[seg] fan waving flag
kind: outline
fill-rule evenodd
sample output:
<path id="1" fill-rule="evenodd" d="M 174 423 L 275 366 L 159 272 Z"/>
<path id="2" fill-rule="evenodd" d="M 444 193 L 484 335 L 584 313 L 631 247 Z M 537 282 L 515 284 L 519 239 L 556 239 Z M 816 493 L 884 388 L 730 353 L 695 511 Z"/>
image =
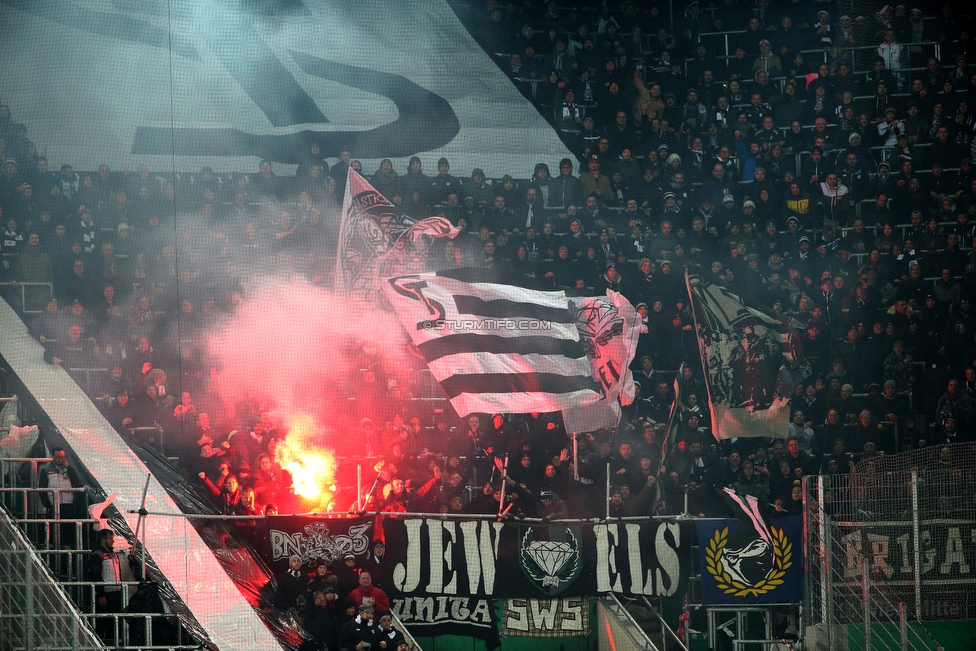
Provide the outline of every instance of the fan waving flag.
<path id="1" fill-rule="evenodd" d="M 699 272 L 685 275 L 697 331 L 712 418 L 713 433 L 718 440 L 742 437 L 785 437 L 789 426 L 789 400 L 796 385 L 811 372 L 804 358 L 797 331 L 793 324 L 764 311 L 746 306 L 740 297 L 727 289 L 720 281 L 709 274 Z"/>
<path id="2" fill-rule="evenodd" d="M 628 300 L 619 293 L 608 290 L 606 296 L 588 297 L 575 304 L 577 316 L 577 327 L 591 364 L 594 379 L 602 385 L 606 394 L 606 398 L 590 406 L 576 407 L 563 411 L 564 426 L 568 432 L 590 432 L 606 427 L 616 427 L 620 419 L 620 404 L 629 405 L 635 397 L 632 373 L 629 367 L 635 354 L 639 333 L 639 316 Z"/>
<path id="3" fill-rule="evenodd" d="M 506 413 L 549 412 L 590 405 L 605 397 L 600 384 L 594 380 L 590 362 L 576 326 L 577 314 L 563 291 L 537 291 L 496 283 L 468 283 L 443 275 L 428 273 L 395 277 L 384 281 L 383 290 L 420 354 L 460 415 L 501 412 Z"/>

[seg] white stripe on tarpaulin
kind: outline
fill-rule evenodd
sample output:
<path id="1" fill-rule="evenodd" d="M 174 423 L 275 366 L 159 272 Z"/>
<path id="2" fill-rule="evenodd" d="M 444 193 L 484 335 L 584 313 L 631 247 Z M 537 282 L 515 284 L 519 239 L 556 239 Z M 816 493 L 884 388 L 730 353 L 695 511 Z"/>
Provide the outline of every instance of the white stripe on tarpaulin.
<path id="1" fill-rule="evenodd" d="M 140 508 L 148 470 L 63 369 L 44 363 L 42 346 L 30 337 L 25 326 L 5 301 L 0 301 L 0 354 L 62 434 L 72 451 L 107 493 L 117 491 L 115 505 L 123 514 L 131 530 L 135 532 L 138 516 L 128 512 Z M 221 651 L 246 651 L 281 647 L 228 576 L 212 552 L 185 517 L 150 517 L 146 519 L 145 543 L 147 551 Z M 146 499 L 147 511 L 180 514 L 179 509 L 157 480 L 151 479 Z"/>
<path id="2" fill-rule="evenodd" d="M 559 358 L 552 356 L 529 354 L 516 356 L 479 352 L 460 352 L 431 361 L 428 365 L 433 373 L 447 377 L 454 375 L 472 375 L 483 372 L 485 368 L 494 368 L 512 373 L 524 372 L 528 368 L 550 373 L 558 373 L 564 371 L 577 371 L 576 366 L 568 367 L 565 358 Z"/>
<path id="3" fill-rule="evenodd" d="M 492 283 L 469 283 L 431 273 L 389 279 L 382 284 L 383 290 L 412 341 L 429 362 L 430 369 L 459 414 L 499 411 L 508 413 L 551 412 L 594 403 L 604 397 L 594 378 L 575 324 L 575 313 L 563 292 L 542 292 Z M 507 323 L 511 320 L 518 322 L 515 328 L 481 327 L 485 323 Z"/>
<path id="4" fill-rule="evenodd" d="M 600 403 L 592 401 L 592 392 L 586 391 L 552 394 L 538 392 L 530 393 L 504 393 L 496 394 L 488 393 L 460 394 L 451 404 L 459 403 L 468 410 L 464 414 L 479 413 L 489 414 L 498 413 L 516 413 L 525 414 L 540 411 L 539 406 L 540 401 L 547 404 L 572 403 L 581 404 L 588 403 L 592 405 Z"/>

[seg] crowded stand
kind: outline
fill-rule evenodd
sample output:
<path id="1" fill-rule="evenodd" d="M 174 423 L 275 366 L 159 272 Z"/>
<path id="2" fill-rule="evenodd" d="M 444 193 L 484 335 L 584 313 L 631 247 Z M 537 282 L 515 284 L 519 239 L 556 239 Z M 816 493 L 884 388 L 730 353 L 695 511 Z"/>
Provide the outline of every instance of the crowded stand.
<path id="1" fill-rule="evenodd" d="M 558 414 L 457 414 L 417 359 L 412 373 L 391 372 L 374 341 L 349 339 L 335 349 L 336 368 L 350 368 L 322 389 L 335 404 L 337 485 L 330 511 L 496 514 L 560 518 L 727 514 L 713 487 L 730 486 L 770 503 L 780 515 L 800 513 L 802 476 L 858 472 L 871 457 L 972 440 L 976 419 L 976 179 L 971 153 L 976 120 L 976 87 L 969 21 L 949 4 L 866 8 L 860 16 L 839 15 L 836 2 L 674 3 L 609 3 L 487 2 L 455 7 L 466 26 L 577 155 L 488 179 L 482 169 L 457 170 L 446 157 L 414 156 L 405 169 L 312 144 L 293 173 L 270 160 L 237 172 L 83 169 L 40 155 L 30 140 L 30 120 L 0 105 L 2 242 L 0 291 L 45 349 L 45 360 L 64 367 L 124 437 L 142 437 L 162 449 L 225 515 L 252 515 L 306 511 L 276 453 L 284 432 L 272 416 L 273 399 L 224 406 L 212 388 L 222 370 L 209 345 L 210 335 L 247 302 L 255 278 L 285 272 L 331 290 L 347 171 L 359 172 L 406 216 L 446 216 L 462 233 L 431 245 L 429 271 L 479 267 L 490 277 L 580 297 L 621 291 L 643 318 L 633 370 L 639 393 L 615 430 L 567 433 Z M 685 270 L 697 268 L 716 276 L 747 303 L 794 319 L 813 373 L 794 391 L 789 428 L 778 438 L 715 441 L 685 278 Z M 342 612 L 346 622 L 382 603 L 386 571 L 379 543 L 370 568 L 338 566 L 279 580 L 278 607 Z M 329 646 L 356 627 L 315 614 Z M 356 467 L 377 468 L 378 480 L 364 495 L 355 488 Z M 677 424 L 665 458 L 660 455 L 673 409 Z"/>

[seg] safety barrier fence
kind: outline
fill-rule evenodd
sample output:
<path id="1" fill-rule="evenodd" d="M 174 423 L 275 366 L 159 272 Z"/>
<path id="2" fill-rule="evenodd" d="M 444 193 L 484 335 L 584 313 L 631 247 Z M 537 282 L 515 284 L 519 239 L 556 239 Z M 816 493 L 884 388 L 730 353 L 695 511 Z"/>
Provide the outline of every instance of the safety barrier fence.
<path id="1" fill-rule="evenodd" d="M 618 651 L 664 651 L 669 646 L 658 646 L 642 629 L 631 614 L 614 594 L 601 596 L 597 601 L 597 609 L 598 619 L 605 623 L 597 629 L 601 644 L 599 648 L 612 648 Z"/>
<path id="2" fill-rule="evenodd" d="M 969 567 L 976 528 L 976 488 L 969 480 L 976 466 L 970 443 L 928 448 L 861 462 L 851 475 L 826 475 L 807 477 L 805 484 L 806 545 L 805 618 L 811 649 L 836 649 L 850 637 L 865 649 L 935 649 L 939 646 L 922 623 L 930 620 L 969 619 L 976 615 L 976 592 Z"/>
<path id="3" fill-rule="evenodd" d="M 0 509 L 0 557 L 5 572 L 0 586 L 0 636 L 6 649 L 32 651 L 70 649 L 74 651 L 86 651 L 104 648 L 102 644 L 47 567 L 30 542 L 4 510 Z"/>
<path id="4" fill-rule="evenodd" d="M 53 294 L 53 284 L 49 282 L 0 282 L 0 287 L 4 287 L 11 288 L 19 292 L 20 309 L 27 314 L 38 314 L 42 313 Z M 31 297 L 28 302 L 28 295 Z"/>

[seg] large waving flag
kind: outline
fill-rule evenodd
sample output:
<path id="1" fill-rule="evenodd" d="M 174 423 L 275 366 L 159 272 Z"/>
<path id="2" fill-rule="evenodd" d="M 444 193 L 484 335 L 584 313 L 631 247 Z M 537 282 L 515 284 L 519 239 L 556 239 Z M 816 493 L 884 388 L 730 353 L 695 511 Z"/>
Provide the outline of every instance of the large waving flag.
<path id="1" fill-rule="evenodd" d="M 393 248 L 396 242 L 413 224 L 414 220 L 401 214 L 395 206 L 354 170 L 348 169 L 339 235 L 335 281 L 335 291 L 339 294 L 347 294 L 368 300 L 374 299 L 377 286 L 379 260 Z"/>
<path id="2" fill-rule="evenodd" d="M 576 325 L 577 313 L 563 291 L 535 291 L 509 285 L 487 282 L 467 283 L 445 275 L 426 273 L 390 278 L 382 283 L 383 290 L 420 354 L 460 415 L 501 412 L 506 413 L 550 412 L 591 405 L 606 397 L 600 384 L 594 380 L 591 365 Z"/>
<path id="3" fill-rule="evenodd" d="M 639 333 L 639 316 L 633 306 L 621 294 L 608 290 L 606 296 L 589 297 L 574 305 L 577 315 L 577 327 L 591 364 L 594 379 L 602 385 L 606 395 L 604 399 L 586 407 L 574 407 L 563 411 L 564 424 L 568 432 L 590 432 L 606 427 L 616 427 L 620 419 L 620 404 L 629 405 L 635 397 L 634 383 L 630 366 L 635 354 Z"/>
<path id="4" fill-rule="evenodd" d="M 378 297 L 381 278 L 423 271 L 426 265 L 430 241 L 440 237 L 455 237 L 460 231 L 444 217 L 430 217 L 417 222 L 402 213 L 355 170 L 348 169 L 339 235 L 334 289 L 336 293 L 371 302 Z"/>
<path id="5" fill-rule="evenodd" d="M 699 272 L 686 274 L 686 278 L 697 331 L 712 418 L 712 431 L 718 440 L 742 437 L 784 437 L 789 427 L 789 400 L 796 385 L 811 372 L 809 365 L 805 362 L 797 331 L 793 324 L 767 312 L 746 306 L 741 299 L 710 274 Z"/>

